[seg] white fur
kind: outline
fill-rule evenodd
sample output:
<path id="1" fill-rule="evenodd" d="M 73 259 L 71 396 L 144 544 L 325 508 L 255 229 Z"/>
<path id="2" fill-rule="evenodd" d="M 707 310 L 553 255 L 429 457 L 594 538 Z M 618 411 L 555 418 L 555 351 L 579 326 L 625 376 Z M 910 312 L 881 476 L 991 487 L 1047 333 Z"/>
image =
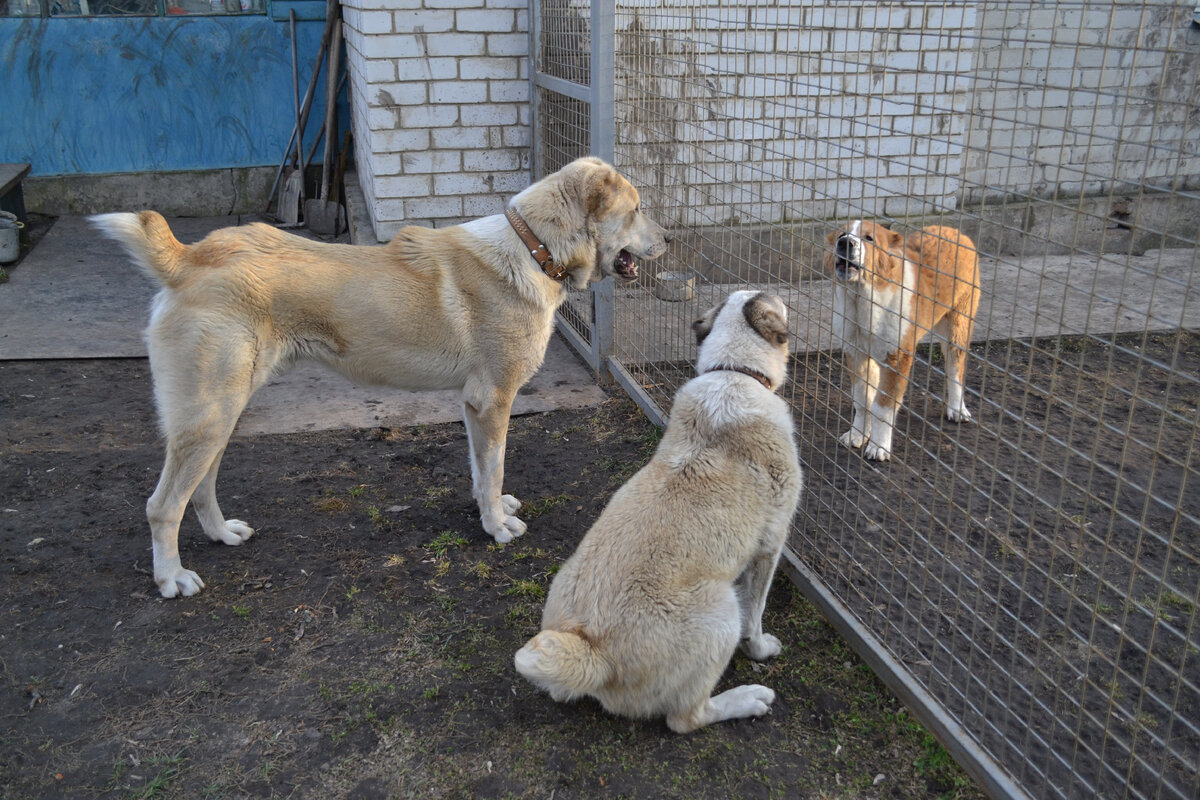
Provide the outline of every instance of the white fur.
<path id="1" fill-rule="evenodd" d="M 701 319 L 707 332 L 698 359 L 699 376 L 681 388 L 672 407 L 670 423 L 652 460 L 621 488 L 552 582 L 543 617 L 542 629 L 514 656 L 515 669 L 558 702 L 593 695 L 609 712 L 636 717 L 664 717 L 672 731 L 686 732 L 718 721 L 766 714 L 775 696 L 766 686 L 744 685 L 712 697 L 712 690 L 739 644 L 749 658 L 762 660 L 780 653 L 780 640 L 762 630 L 762 615 L 770 584 L 803 483 L 788 404 L 753 377 L 721 367 L 747 368 L 767 376 L 777 388 L 786 376 L 787 346 L 776 337 L 786 330 L 786 310 L 779 299 L 754 292 L 739 292 Z M 772 312 L 770 337 L 754 331 L 742 310 L 751 300 Z"/>
<path id="2" fill-rule="evenodd" d="M 502 214 L 447 229 L 405 228 L 385 247 L 358 247 L 317 243 L 259 224 L 218 230 L 191 247 L 178 243 L 160 214 L 97 215 L 93 224 L 118 242 L 162 288 L 154 300 L 146 336 L 161 427 L 167 440 L 167 454 L 157 487 L 147 503 L 156 582 L 163 597 L 195 594 L 205 583 L 180 562 L 177 531 L 190 499 L 209 539 L 238 546 L 254 533 L 243 521 L 224 519 L 216 498 L 217 471 L 234 426 L 251 393 L 301 358 L 318 360 L 357 382 L 416 390 L 461 388 L 473 487 L 483 529 L 501 544 L 525 533 L 525 523 L 515 516 L 521 502 L 502 490 L 507 426 L 513 397 L 541 364 L 566 287 L 545 276 Z M 637 191 L 599 158 L 578 159 L 519 194 L 521 212 L 535 231 L 559 249 L 554 255 L 574 285 L 585 285 L 596 272 L 612 273 L 612 259 L 624 249 L 637 258 L 654 258 L 665 252 L 668 239 L 662 229 L 639 212 Z"/>
<path id="3" fill-rule="evenodd" d="M 916 268 L 911 262 L 905 261 L 903 286 L 887 285 L 878 288 L 872 280 L 860 280 L 852 282 L 834 281 L 833 322 L 834 332 L 848 360 L 855 363 L 866 359 L 867 380 L 855 380 L 853 387 L 854 414 L 850 430 L 839 438 L 842 444 L 854 448 L 867 444 L 866 457 L 875 460 L 885 460 L 889 457 L 895 414 L 879 407 L 876 401 L 880 379 L 880 366 L 911 326 L 911 310 L 916 284 Z"/>

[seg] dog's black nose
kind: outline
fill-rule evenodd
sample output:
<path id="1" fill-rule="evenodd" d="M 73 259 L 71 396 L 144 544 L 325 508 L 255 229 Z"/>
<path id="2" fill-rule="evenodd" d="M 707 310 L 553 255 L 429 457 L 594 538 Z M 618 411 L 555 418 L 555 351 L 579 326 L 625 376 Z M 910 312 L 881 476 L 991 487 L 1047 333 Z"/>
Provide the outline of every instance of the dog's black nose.
<path id="1" fill-rule="evenodd" d="M 835 255 L 842 258 L 849 258 L 853 248 L 852 238 L 848 235 L 842 235 L 836 240 L 834 249 Z"/>

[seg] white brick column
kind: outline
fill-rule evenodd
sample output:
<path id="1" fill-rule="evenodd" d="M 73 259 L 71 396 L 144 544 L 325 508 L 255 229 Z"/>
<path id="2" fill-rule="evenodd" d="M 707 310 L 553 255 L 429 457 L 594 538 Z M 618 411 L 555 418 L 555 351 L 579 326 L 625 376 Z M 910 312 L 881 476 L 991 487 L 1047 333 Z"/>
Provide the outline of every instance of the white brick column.
<path id="1" fill-rule="evenodd" d="M 527 0 L 343 0 L 343 10 L 356 167 L 378 240 L 387 242 L 404 225 L 444 226 L 502 211 L 505 200 L 530 183 L 530 143 Z"/>

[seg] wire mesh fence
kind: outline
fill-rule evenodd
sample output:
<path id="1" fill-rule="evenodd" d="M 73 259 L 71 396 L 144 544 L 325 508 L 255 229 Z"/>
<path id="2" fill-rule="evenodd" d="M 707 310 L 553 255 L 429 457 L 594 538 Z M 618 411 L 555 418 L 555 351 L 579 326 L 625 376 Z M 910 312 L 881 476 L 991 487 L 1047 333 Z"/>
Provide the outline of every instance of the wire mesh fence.
<path id="1" fill-rule="evenodd" d="M 1200 34 L 1195 3 L 1096 0 L 878 3 L 760 0 L 617 2 L 612 74 L 591 73 L 591 3 L 543 0 L 531 13 L 540 29 L 534 69 L 582 85 L 611 80 L 615 120 L 611 158 L 640 188 L 644 207 L 676 235 L 670 252 L 636 282 L 613 289 L 611 362 L 652 416 L 666 417 L 675 390 L 694 373 L 690 321 L 734 289 L 756 286 L 782 295 L 791 310 L 794 370 L 784 394 L 793 406 L 808 482 L 790 545 L 800 576 L 875 664 L 883 664 L 990 792 L 1041 797 L 1200 797 L 1200 249 Z M 966 358 L 964 402 L 974 422 L 948 421 L 947 347 L 916 346 L 911 381 L 895 421 L 889 461 L 838 442 L 853 426 L 854 395 L 829 258 L 856 218 L 879 222 L 904 235 L 934 224 L 964 232 L 978 249 L 981 297 Z M 542 87 L 538 91 L 538 165 L 544 173 L 592 149 L 589 102 Z M 564 320 L 588 342 L 598 326 L 589 297 L 569 301 Z M 897 320 L 916 312 L 901 303 Z"/>

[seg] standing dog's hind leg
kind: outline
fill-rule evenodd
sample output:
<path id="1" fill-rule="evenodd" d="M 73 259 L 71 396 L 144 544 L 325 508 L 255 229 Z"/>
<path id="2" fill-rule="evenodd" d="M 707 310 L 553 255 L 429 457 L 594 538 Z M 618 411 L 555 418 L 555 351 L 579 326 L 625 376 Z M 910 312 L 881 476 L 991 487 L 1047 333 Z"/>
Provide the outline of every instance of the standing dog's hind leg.
<path id="1" fill-rule="evenodd" d="M 965 369 L 969 351 L 971 332 L 973 324 L 971 318 L 956 310 L 952 310 L 939 324 L 943 328 L 945 339 L 942 345 L 946 370 L 946 417 L 952 421 L 962 423 L 972 422 L 973 418 L 965 403 Z"/>
<path id="2" fill-rule="evenodd" d="M 216 471 L 210 469 L 216 459 L 224 449 L 225 440 L 219 431 L 210 431 L 210 435 L 194 431 L 183 437 L 169 436 L 165 463 L 157 486 L 147 503 L 147 518 L 151 528 L 154 578 L 163 597 L 171 598 L 181 594 L 187 597 L 196 593 L 205 585 L 198 574 L 182 566 L 178 548 L 179 527 L 188 502 L 208 473 Z M 183 439 L 187 442 L 182 445 L 178 439 Z M 231 427 L 223 433 L 227 436 Z"/>
<path id="3" fill-rule="evenodd" d="M 229 544 L 241 544 L 253 531 L 235 519 L 236 529 L 223 519 L 216 501 L 215 486 L 220 460 L 238 418 L 252 392 L 251 385 L 226 389 L 221 395 L 207 397 L 187 380 L 171 380 L 179 375 L 163 369 L 156 379 L 156 390 L 167 439 L 166 457 L 158 485 L 147 503 L 147 518 L 151 528 L 155 580 L 163 597 L 189 596 L 198 592 L 205 585 L 196 573 L 182 566 L 178 548 L 179 527 L 189 500 L 193 500 L 202 525 L 210 538 Z M 224 386 L 219 374 L 209 381 L 210 386 Z"/>
<path id="4" fill-rule="evenodd" d="M 205 533 L 210 539 L 232 546 L 240 545 L 254 534 L 254 530 L 244 522 L 236 519 L 225 519 L 218 504 L 215 487 L 219 468 L 224 452 L 224 447 L 216 455 L 204 477 L 194 493 L 192 499 L 194 509 Z"/>

